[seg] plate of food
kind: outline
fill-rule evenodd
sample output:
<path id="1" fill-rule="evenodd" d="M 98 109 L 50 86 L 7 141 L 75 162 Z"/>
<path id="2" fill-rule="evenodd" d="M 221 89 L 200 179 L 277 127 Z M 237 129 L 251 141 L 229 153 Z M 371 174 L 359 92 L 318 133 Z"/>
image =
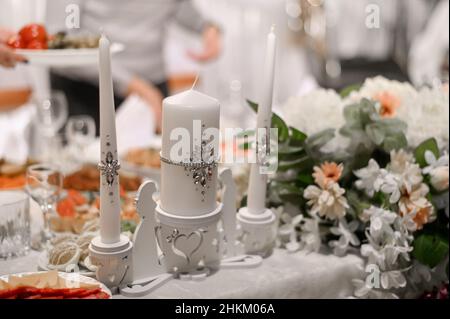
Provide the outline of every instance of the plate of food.
<path id="1" fill-rule="evenodd" d="M 59 32 L 55 34 L 49 34 L 44 25 L 33 23 L 24 26 L 19 32 L 10 38 L 7 43 L 17 53 L 24 56 L 30 63 L 35 64 L 54 67 L 62 67 L 91 65 L 97 63 L 98 59 L 98 48 L 100 35 L 70 35 L 64 32 Z M 111 53 L 114 54 L 123 51 L 124 47 L 122 44 L 112 43 L 111 48 Z"/>
<path id="2" fill-rule="evenodd" d="M 157 182 L 158 184 L 160 181 L 160 149 L 155 147 L 148 147 L 146 148 L 140 148 L 130 149 L 122 158 L 121 163 L 123 168 L 139 175 L 144 176 Z"/>
<path id="3" fill-rule="evenodd" d="M 112 292 L 104 285 L 95 279 L 84 276 L 74 273 L 64 273 L 53 270 L 52 271 L 32 272 L 0 276 L 0 299 L 112 299 Z"/>

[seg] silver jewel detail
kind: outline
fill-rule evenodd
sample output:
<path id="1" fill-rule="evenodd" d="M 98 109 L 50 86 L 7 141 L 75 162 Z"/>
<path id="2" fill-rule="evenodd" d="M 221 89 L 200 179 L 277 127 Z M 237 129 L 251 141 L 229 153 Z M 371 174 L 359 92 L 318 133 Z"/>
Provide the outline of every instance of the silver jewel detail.
<path id="1" fill-rule="evenodd" d="M 202 196 L 202 201 L 206 200 L 205 199 L 206 190 L 209 189 L 209 183 L 212 179 L 214 173 L 214 169 L 218 166 L 214 147 L 211 143 L 207 143 L 207 141 L 203 140 L 199 149 L 198 145 L 190 157 L 189 161 L 184 161 L 176 162 L 169 159 L 165 158 L 161 155 L 160 156 L 161 161 L 167 164 L 179 166 L 184 167 L 187 176 L 192 176 L 193 183 L 196 187 L 200 187 L 200 192 Z"/>
<path id="2" fill-rule="evenodd" d="M 106 177 L 106 181 L 110 188 L 113 184 L 116 176 L 118 176 L 118 172 L 120 168 L 120 164 L 119 161 L 114 159 L 113 155 L 110 151 L 108 152 L 107 152 L 105 160 L 101 161 L 98 165 L 98 169 L 100 170 L 102 175 Z"/>

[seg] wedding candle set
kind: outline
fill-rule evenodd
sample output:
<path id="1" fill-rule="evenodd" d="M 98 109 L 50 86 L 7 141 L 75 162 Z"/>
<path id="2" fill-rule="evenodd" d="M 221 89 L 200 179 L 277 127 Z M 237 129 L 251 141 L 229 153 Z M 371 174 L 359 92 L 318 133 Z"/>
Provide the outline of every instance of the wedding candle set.
<path id="1" fill-rule="evenodd" d="M 260 94 L 261 98 L 258 109 L 257 118 L 257 129 L 256 154 L 257 161 L 251 165 L 247 204 L 247 207 L 243 207 L 239 210 L 238 217 L 242 232 L 245 234 L 243 241 L 244 246 L 247 253 L 256 254 L 266 256 L 270 254 L 274 246 L 277 233 L 276 216 L 270 209 L 266 208 L 266 192 L 268 175 L 264 170 L 266 155 L 270 148 L 270 133 L 272 114 L 272 108 L 274 77 L 276 54 L 276 37 L 274 31 L 274 26 L 267 37 L 267 49 L 264 68 L 263 81 Z"/>
<path id="2" fill-rule="evenodd" d="M 119 287 L 124 295 L 135 296 L 142 295 L 170 278 L 194 275 L 221 267 L 257 266 L 261 261 L 260 257 L 240 255 L 237 246 L 245 247 L 246 252 L 257 255 L 266 255 L 273 246 L 275 238 L 275 215 L 265 207 L 267 176 L 260 172 L 260 163 L 252 164 L 249 191 L 249 204 L 237 214 L 235 202 L 236 189 L 229 169 L 220 174 L 223 186 L 222 203 L 217 200 L 220 106 L 217 100 L 192 89 L 167 98 L 163 102 L 163 112 L 160 195 L 158 202 L 153 199 L 157 186 L 149 180 L 140 187 L 136 201 L 137 210 L 141 218 L 132 242 L 120 233 L 119 161 L 117 151 L 109 40 L 102 36 L 99 49 L 101 160 L 99 167 L 101 174 L 100 199 L 100 235 L 92 240 L 90 247 L 90 258 L 97 267 L 97 278 L 110 287 Z M 270 129 L 276 39 L 273 30 L 269 35 L 265 71 L 264 94 L 258 112 L 258 127 Z M 242 244 L 238 242 L 236 219 L 240 222 Z"/>

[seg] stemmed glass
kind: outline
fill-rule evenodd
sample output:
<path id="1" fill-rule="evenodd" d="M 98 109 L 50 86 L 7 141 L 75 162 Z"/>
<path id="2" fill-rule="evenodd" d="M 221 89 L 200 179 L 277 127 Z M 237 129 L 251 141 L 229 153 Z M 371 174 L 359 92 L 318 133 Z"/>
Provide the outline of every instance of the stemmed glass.
<path id="1" fill-rule="evenodd" d="M 85 115 L 79 115 L 70 117 L 66 125 L 65 131 L 67 140 L 69 144 L 70 152 L 73 158 L 77 161 L 82 161 L 85 150 L 87 146 L 95 140 L 95 136 L 96 128 L 94 119 L 92 117 Z"/>
<path id="2" fill-rule="evenodd" d="M 57 142 L 56 138 L 58 133 L 64 125 L 68 116 L 68 107 L 67 100 L 63 92 L 57 91 L 52 91 L 51 96 L 37 102 L 37 118 L 40 131 L 41 131 L 45 141 L 43 159 L 44 161 L 48 162 L 55 158 L 57 145 L 53 145 Z"/>
<path id="3" fill-rule="evenodd" d="M 59 169 L 56 165 L 48 164 L 37 164 L 28 167 L 26 177 L 26 189 L 29 194 L 40 206 L 44 215 L 43 243 L 47 243 L 53 236 L 53 235 L 50 229 L 50 219 L 53 214 L 54 216 L 56 211 L 55 206 L 59 198 L 62 189 L 63 177 Z"/>

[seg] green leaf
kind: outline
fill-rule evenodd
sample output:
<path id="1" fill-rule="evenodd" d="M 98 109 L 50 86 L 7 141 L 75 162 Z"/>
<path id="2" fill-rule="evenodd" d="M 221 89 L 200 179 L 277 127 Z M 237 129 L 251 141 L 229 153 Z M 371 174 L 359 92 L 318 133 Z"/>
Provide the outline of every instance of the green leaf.
<path id="1" fill-rule="evenodd" d="M 364 126 L 377 120 L 380 120 L 381 118 L 375 106 L 374 102 L 365 98 L 363 98 L 360 102 L 360 116 L 362 125 Z"/>
<path id="2" fill-rule="evenodd" d="M 287 141 L 289 137 L 289 129 L 287 125 L 282 118 L 275 113 L 273 113 L 272 116 L 272 122 L 271 127 L 273 128 L 277 128 L 278 130 L 278 139 L 280 143 L 283 143 Z"/>
<path id="3" fill-rule="evenodd" d="M 320 150 L 323 146 L 335 137 L 335 130 L 333 129 L 328 129 L 309 136 L 305 142 L 305 148 L 309 156 L 313 158 L 319 159 L 322 155 L 321 151 Z"/>
<path id="4" fill-rule="evenodd" d="M 288 140 L 289 136 L 289 128 L 282 118 L 278 115 L 276 113 L 272 113 L 271 126 L 273 128 L 277 128 L 278 130 L 278 139 L 280 143 L 283 143 Z M 258 111 L 258 104 L 249 100 L 247 100 L 248 105 L 256 112 Z"/>
<path id="5" fill-rule="evenodd" d="M 273 182 L 271 186 L 271 191 L 276 193 L 279 198 L 283 201 L 285 202 L 298 203 L 302 198 L 303 190 L 300 188 L 291 183 L 279 182 Z"/>
<path id="6" fill-rule="evenodd" d="M 249 130 L 245 130 L 241 132 L 240 132 L 237 134 L 236 135 L 237 138 L 241 138 L 250 137 L 255 135 L 255 130 L 251 129 Z"/>
<path id="7" fill-rule="evenodd" d="M 389 153 L 393 150 L 397 150 L 406 148 L 408 145 L 407 139 L 404 133 L 396 133 L 386 137 L 383 143 L 382 148 L 385 152 Z"/>
<path id="8" fill-rule="evenodd" d="M 278 170 L 281 171 L 286 171 L 292 169 L 296 169 L 300 171 L 303 171 L 309 169 L 314 165 L 314 161 L 309 157 L 308 156 L 304 156 L 299 158 L 292 161 L 280 161 L 278 166 Z"/>
<path id="9" fill-rule="evenodd" d="M 257 113 L 258 108 L 258 104 L 252 101 L 247 99 L 246 102 L 247 100 L 248 105 L 252 108 L 255 113 Z"/>
<path id="10" fill-rule="evenodd" d="M 245 142 L 241 144 L 239 144 L 238 148 L 242 150 L 248 150 L 252 148 L 253 144 L 253 142 Z"/>
<path id="11" fill-rule="evenodd" d="M 299 184 L 303 186 L 308 186 L 314 184 L 314 180 L 311 174 L 312 173 L 299 173 L 297 177 L 297 184 Z"/>
<path id="12" fill-rule="evenodd" d="M 433 234 L 420 234 L 414 241 L 414 249 L 412 253 L 417 260 L 423 264 L 433 268 L 436 266 L 445 258 L 449 251 L 449 246 L 448 237 L 441 236 Z"/>
<path id="13" fill-rule="evenodd" d="M 284 144 L 279 146 L 278 151 L 278 157 L 279 161 L 286 161 L 295 160 L 295 159 L 300 157 L 303 155 L 305 155 L 305 151 L 303 147 L 299 146 L 294 147 L 286 144 Z"/>
<path id="14" fill-rule="evenodd" d="M 377 123 L 374 123 L 367 125 L 365 129 L 366 133 L 371 140 L 375 145 L 380 146 L 383 142 L 386 136 L 385 131 L 381 126 Z"/>
<path id="15" fill-rule="evenodd" d="M 124 232 L 131 231 L 129 232 L 134 233 L 135 230 L 137 226 L 135 222 L 133 221 L 122 221 L 121 226 L 121 231 Z"/>
<path id="16" fill-rule="evenodd" d="M 346 123 L 344 127 L 347 127 L 347 129 L 357 129 L 362 130 L 363 126 L 361 122 L 360 111 L 360 105 L 358 104 L 350 104 L 345 107 L 343 112 L 344 118 Z"/>
<path id="17" fill-rule="evenodd" d="M 439 159 L 440 151 L 439 153 L 439 148 L 437 142 L 435 138 L 430 138 L 423 142 L 415 149 L 414 153 L 416 160 L 416 161 L 422 168 L 428 165 L 425 159 L 425 152 L 427 151 L 431 151 L 437 159 L 438 157 Z M 432 125 L 431 122 L 430 125 Z"/>
<path id="18" fill-rule="evenodd" d="M 348 97 L 353 91 L 355 91 L 359 90 L 362 86 L 362 84 L 358 84 L 360 83 L 356 84 L 353 84 L 348 86 L 341 90 L 339 94 L 340 94 L 341 97 L 344 98 Z"/>
<path id="19" fill-rule="evenodd" d="M 307 139 L 307 135 L 299 130 L 293 127 L 289 127 L 290 132 L 289 137 L 289 145 L 292 146 L 302 146 L 306 140 Z"/>

